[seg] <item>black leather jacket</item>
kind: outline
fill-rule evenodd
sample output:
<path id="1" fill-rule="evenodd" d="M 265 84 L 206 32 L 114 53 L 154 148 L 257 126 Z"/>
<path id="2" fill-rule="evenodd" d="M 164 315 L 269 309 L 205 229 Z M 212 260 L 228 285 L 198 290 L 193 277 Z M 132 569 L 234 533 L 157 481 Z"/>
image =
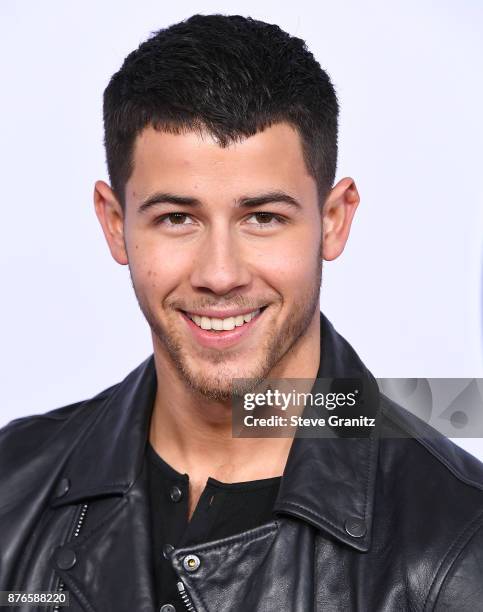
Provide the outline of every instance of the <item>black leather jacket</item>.
<path id="1" fill-rule="evenodd" d="M 171 560 L 181 580 L 187 610 L 210 611 L 304 612 L 453 610 L 458 612 L 483 610 L 483 464 L 433 430 L 429 436 L 426 424 L 383 396 L 380 404 L 383 435 L 366 438 L 296 438 L 292 444 L 271 523 L 224 539 L 173 551 Z M 90 399 L 42 414 L 15 419 L 0 431 L 0 590 L 70 591 L 70 611 L 139 612 L 156 610 L 148 496 L 143 456 L 157 382 L 152 355 L 122 381 Z M 334 329 L 322 314 L 321 365 L 318 376 L 371 376 L 349 344 Z M 11 610 L 46 610 L 42 607 L 18 607 Z M 185 558 L 196 554 L 192 569 Z"/>

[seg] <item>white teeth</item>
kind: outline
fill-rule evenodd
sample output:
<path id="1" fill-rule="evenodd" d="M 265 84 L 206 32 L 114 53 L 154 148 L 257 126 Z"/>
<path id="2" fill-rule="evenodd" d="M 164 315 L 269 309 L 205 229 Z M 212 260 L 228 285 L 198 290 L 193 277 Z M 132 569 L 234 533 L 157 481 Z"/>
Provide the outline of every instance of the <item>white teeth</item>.
<path id="1" fill-rule="evenodd" d="M 236 327 L 238 327 L 252 320 L 260 311 L 260 308 L 250 313 L 243 315 L 239 315 L 234 317 L 220 318 L 201 316 L 194 314 L 192 315 L 187 313 L 190 318 L 200 327 L 206 330 L 225 331 L 232 330 Z"/>
<path id="2" fill-rule="evenodd" d="M 211 328 L 215 330 L 219 331 L 224 329 L 224 321 L 221 319 L 210 318 L 211 324 Z"/>
<path id="3" fill-rule="evenodd" d="M 235 325 L 235 318 L 233 317 L 228 317 L 230 318 L 223 319 L 222 323 L 223 329 L 224 330 L 230 330 L 234 329 Z M 215 321 L 214 319 L 213 322 Z"/>

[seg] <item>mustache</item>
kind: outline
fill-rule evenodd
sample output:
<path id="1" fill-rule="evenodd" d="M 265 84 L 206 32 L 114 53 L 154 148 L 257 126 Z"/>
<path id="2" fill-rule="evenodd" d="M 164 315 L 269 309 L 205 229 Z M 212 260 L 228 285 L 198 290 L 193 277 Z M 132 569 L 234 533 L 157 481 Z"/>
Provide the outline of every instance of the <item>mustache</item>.
<path id="1" fill-rule="evenodd" d="M 260 300 L 256 302 L 252 299 L 249 300 L 243 296 L 235 296 L 237 297 L 219 301 L 221 300 L 206 299 L 188 303 L 185 299 L 178 298 L 170 300 L 167 304 L 170 308 L 189 312 L 191 311 L 207 309 L 211 308 L 216 309 L 224 309 L 235 308 L 255 310 L 267 304 L 269 300 L 264 301 Z"/>

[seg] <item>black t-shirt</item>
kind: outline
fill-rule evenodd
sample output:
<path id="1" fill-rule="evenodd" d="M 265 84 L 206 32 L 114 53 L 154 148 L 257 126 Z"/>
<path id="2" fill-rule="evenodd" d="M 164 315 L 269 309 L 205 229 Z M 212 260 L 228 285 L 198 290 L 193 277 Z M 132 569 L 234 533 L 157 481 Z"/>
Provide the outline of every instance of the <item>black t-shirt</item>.
<path id="1" fill-rule="evenodd" d="M 276 477 L 238 483 L 223 483 L 213 478 L 209 478 L 191 518 L 188 523 L 189 476 L 178 472 L 162 459 L 148 441 L 146 456 L 148 472 L 154 554 L 156 586 L 158 605 L 171 604 L 179 611 L 184 607 L 176 585 L 179 580 L 170 563 L 163 553 L 167 547 L 179 548 L 230 536 L 269 522 L 273 520 L 272 511 L 282 477 Z"/>

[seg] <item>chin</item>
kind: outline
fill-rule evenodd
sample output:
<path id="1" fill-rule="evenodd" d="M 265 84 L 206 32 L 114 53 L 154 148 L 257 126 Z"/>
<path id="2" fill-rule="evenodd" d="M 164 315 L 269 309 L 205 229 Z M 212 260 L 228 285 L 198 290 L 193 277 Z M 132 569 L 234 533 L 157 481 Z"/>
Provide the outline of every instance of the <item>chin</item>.
<path id="1" fill-rule="evenodd" d="M 190 368 L 183 368 L 184 377 L 189 386 L 205 397 L 219 401 L 225 401 L 251 391 L 263 380 L 266 375 L 266 369 L 260 363 L 251 367 L 243 366 L 240 364 L 227 365 L 226 362 L 221 368 L 214 366 L 200 369 L 199 367 L 194 371 Z"/>

